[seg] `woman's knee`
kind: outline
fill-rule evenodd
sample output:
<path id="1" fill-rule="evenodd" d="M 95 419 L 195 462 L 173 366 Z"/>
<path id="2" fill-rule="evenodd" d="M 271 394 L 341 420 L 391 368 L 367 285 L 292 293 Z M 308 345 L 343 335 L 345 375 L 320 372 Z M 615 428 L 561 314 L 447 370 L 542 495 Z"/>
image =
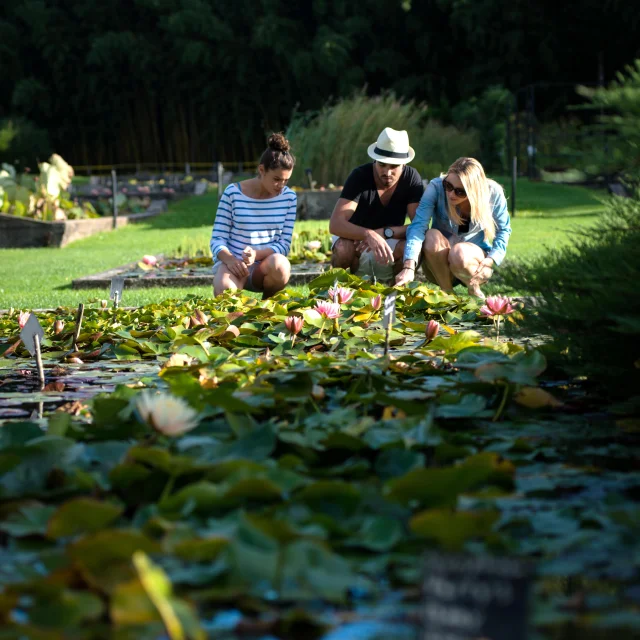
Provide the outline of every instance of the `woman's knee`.
<path id="1" fill-rule="evenodd" d="M 449 248 L 449 243 L 442 233 L 436 229 L 427 230 L 423 244 L 423 248 L 426 253 L 435 253 Z"/>
<path id="2" fill-rule="evenodd" d="M 475 272 L 476 269 L 479 262 L 479 258 L 472 249 L 466 246 L 466 243 L 460 243 L 451 248 L 449 255 L 449 264 L 451 269 L 458 272 Z"/>
<path id="3" fill-rule="evenodd" d="M 265 275 L 270 276 L 280 277 L 288 279 L 291 269 L 290 263 L 287 257 L 281 254 L 272 254 L 265 259 Z"/>

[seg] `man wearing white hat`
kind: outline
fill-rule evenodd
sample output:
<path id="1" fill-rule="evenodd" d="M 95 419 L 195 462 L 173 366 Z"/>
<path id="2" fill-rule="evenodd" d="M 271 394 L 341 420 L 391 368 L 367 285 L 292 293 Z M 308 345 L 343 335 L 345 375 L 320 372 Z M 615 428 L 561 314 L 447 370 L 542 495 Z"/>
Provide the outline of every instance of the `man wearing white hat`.
<path id="1" fill-rule="evenodd" d="M 417 171 L 408 165 L 415 157 L 414 149 L 409 146 L 409 139 L 406 131 L 399 131 L 386 127 L 375 142 L 368 147 L 368 155 L 375 161 L 360 166 L 353 170 L 344 184 L 343 190 L 331 216 L 330 231 L 334 236 L 332 267 L 348 268 L 359 275 L 373 275 L 382 280 L 392 279 L 395 272 L 401 270 L 406 233 L 406 216 L 413 220 L 423 192 L 423 183 Z"/>

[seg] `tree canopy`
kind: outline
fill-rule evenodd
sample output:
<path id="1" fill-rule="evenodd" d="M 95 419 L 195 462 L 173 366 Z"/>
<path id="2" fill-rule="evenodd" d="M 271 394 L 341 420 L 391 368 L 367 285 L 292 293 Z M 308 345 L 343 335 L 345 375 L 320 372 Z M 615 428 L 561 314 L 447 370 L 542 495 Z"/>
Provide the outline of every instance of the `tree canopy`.
<path id="1" fill-rule="evenodd" d="M 285 129 L 294 111 L 318 111 L 326 102 L 362 89 L 373 95 L 390 88 L 400 97 L 426 103 L 434 115 L 451 119 L 450 105 L 480 94 L 489 85 L 502 85 L 513 91 L 532 83 L 585 83 L 598 81 L 598 63 L 602 59 L 605 80 L 640 54 L 636 33 L 640 22 L 638 5 L 620 0 L 576 0 L 570 3 L 524 0 L 407 0 L 348 2 L 344 0 L 311 0 L 297 3 L 280 0 L 237 0 L 227 3 L 211 0 L 46 0 L 4 0 L 0 9 L 0 118 L 18 124 L 42 145 L 42 132 L 48 132 L 50 145 L 42 154 L 55 150 L 73 163 L 208 161 L 214 159 L 253 159 L 264 147 L 264 131 Z"/>

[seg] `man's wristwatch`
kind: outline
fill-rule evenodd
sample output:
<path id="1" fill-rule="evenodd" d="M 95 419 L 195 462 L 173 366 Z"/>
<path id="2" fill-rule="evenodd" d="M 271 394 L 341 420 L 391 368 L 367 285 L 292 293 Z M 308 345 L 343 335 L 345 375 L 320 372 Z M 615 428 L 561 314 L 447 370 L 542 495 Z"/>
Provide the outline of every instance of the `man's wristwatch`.
<path id="1" fill-rule="evenodd" d="M 394 235 L 394 230 L 389 227 L 385 227 L 383 230 L 384 237 L 387 239 L 392 239 Z"/>

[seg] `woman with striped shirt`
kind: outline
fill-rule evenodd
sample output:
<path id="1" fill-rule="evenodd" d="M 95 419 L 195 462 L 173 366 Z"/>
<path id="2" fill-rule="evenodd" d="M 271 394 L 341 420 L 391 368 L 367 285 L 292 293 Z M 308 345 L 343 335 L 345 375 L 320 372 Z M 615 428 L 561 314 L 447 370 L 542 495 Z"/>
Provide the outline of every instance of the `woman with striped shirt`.
<path id="1" fill-rule="evenodd" d="M 261 156 L 257 177 L 228 185 L 220 200 L 213 228 L 210 246 L 214 261 L 214 294 L 218 295 L 226 290 L 246 289 L 263 293 L 263 299 L 269 298 L 287 285 L 290 275 L 290 264 L 286 256 L 289 251 L 296 213 L 297 199 L 295 192 L 286 186 L 296 161 L 290 151 L 289 143 L 282 134 L 272 134 L 268 140 L 268 147 Z"/>

